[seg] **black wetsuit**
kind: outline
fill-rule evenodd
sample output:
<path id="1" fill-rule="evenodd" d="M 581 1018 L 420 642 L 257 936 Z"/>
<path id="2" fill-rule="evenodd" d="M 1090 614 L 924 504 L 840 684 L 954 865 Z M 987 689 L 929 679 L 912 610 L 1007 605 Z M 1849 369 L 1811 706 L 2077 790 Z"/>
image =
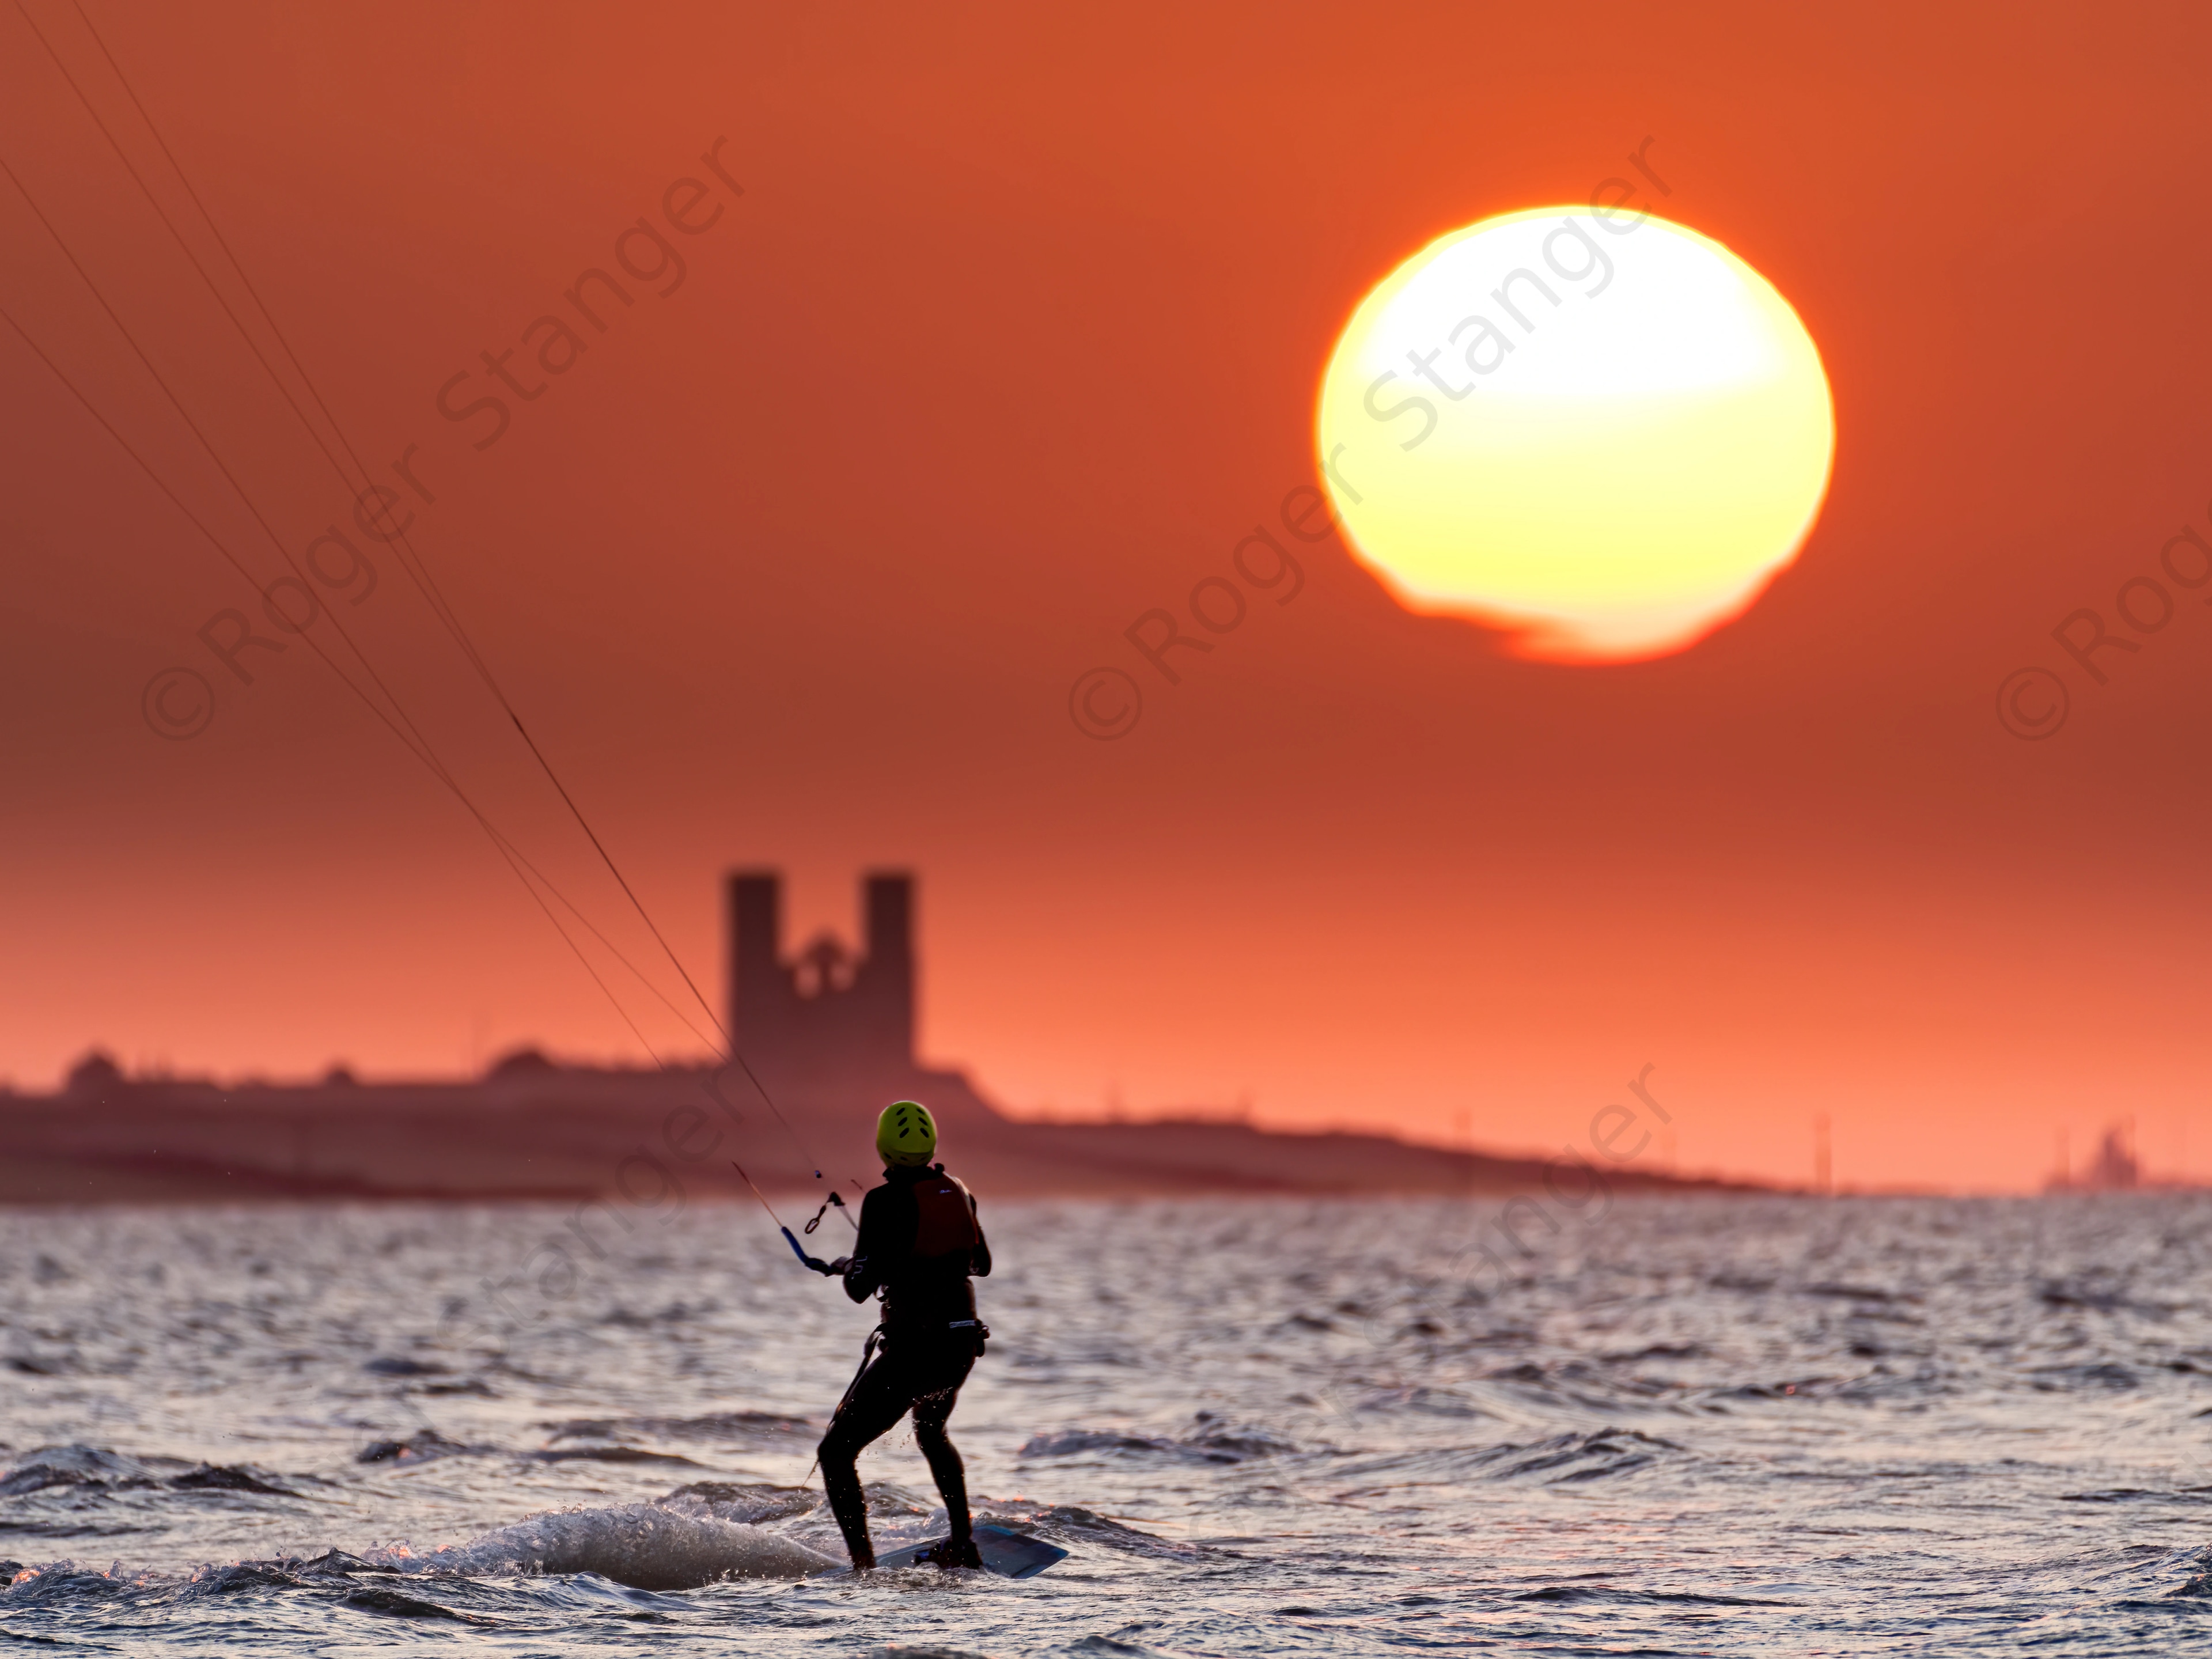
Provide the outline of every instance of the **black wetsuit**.
<path id="1" fill-rule="evenodd" d="M 988 1276 L 992 1261 L 970 1194 L 938 1166 L 887 1170 L 884 1184 L 868 1192 L 863 1201 L 855 1253 L 844 1275 L 845 1291 L 856 1303 L 883 1289 L 882 1350 L 859 1377 L 820 1443 L 820 1458 L 828 1498 L 856 1567 L 873 1565 L 864 1498 L 855 1465 L 859 1452 L 913 1411 L 917 1440 L 947 1509 L 952 1540 L 963 1543 L 972 1535 L 961 1459 L 946 1435 L 946 1423 L 988 1333 L 977 1319 L 970 1275 Z"/>

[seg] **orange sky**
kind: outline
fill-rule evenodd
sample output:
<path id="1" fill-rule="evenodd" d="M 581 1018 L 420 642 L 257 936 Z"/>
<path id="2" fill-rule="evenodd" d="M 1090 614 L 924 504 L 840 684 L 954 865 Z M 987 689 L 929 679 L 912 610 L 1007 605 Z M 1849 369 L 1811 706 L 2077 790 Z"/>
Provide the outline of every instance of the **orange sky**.
<path id="1" fill-rule="evenodd" d="M 893 863 L 922 872 L 926 1045 L 1017 1110 L 1255 1105 L 1263 1121 L 1369 1124 L 1556 1150 L 1649 1061 L 1685 1165 L 1804 1180 L 1822 1112 L 1842 1182 L 2020 1188 L 2129 1113 L 2152 1167 L 2212 1175 L 2200 1049 L 2211 617 L 2194 594 L 2097 684 L 2050 638 L 2069 611 L 2100 610 L 2185 525 L 2211 534 L 2201 76 L 2212 24 L 2197 8 L 1401 8 L 1125 7 L 1083 22 L 1014 6 L 812 13 L 568 4 L 250 7 L 88 6 L 371 468 L 416 445 L 413 538 L 490 665 L 687 959 L 719 995 L 718 873 L 735 861 L 787 867 L 795 927 L 850 929 L 859 870 Z M 261 603 L 4 327 L 0 799 L 0 1073 L 43 1087 L 87 1044 L 222 1073 L 448 1070 L 525 1039 L 583 1056 L 640 1056 L 636 1043 L 461 809 L 302 647 L 245 653 L 246 687 L 196 637 L 213 613 Z M 1372 283 L 1438 234 L 1494 213 L 1586 197 L 1648 137 L 1672 218 L 1726 244 L 1780 289 L 1820 343 L 1838 405 L 1835 479 L 1811 543 L 1749 615 L 1679 657 L 1603 669 L 1510 661 L 1476 628 L 1403 614 L 1334 540 L 1301 549 L 1307 584 L 1162 682 L 1121 637 L 1140 612 L 1183 599 L 1311 469 L 1312 397 L 1338 327 Z M 17 15 L 0 53 L 0 146 L 297 555 L 349 504 Z M 345 623 L 482 805 L 642 961 L 643 938 L 387 548 L 361 536 L 380 580 Z M 9 186 L 0 182 L 0 300 L 264 581 L 283 568 Z M 562 375 L 536 373 L 522 333 L 594 265 L 632 289 Z M 69 5 L 32 8 L 157 187 L 185 206 Z M 1070 725 L 1070 684 L 1096 665 L 1138 675 L 1148 702 L 1135 732 L 1100 744 Z M 2073 701 L 2056 738 L 2019 741 L 1995 717 L 1999 682 L 2030 665 L 2057 672 Z M 141 691 L 172 665 L 207 678 L 214 721 L 189 741 L 149 732 Z M 504 349 L 525 386 L 498 441 L 438 412 L 481 396 Z M 722 214 L 689 238 L 660 216 L 680 176 Z M 615 239 L 644 216 L 684 263 L 647 289 L 655 246 Z M 654 1004 L 626 996 L 656 1044 L 696 1047 Z"/>

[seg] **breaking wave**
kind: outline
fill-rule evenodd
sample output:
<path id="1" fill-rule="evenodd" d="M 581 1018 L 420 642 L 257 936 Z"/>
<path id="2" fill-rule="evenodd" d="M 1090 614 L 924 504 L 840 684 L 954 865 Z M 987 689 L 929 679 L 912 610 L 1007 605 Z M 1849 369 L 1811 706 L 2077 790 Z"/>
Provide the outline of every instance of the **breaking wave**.
<path id="1" fill-rule="evenodd" d="M 418 1555 L 404 1545 L 367 1553 L 369 1562 L 395 1571 L 495 1577 L 592 1573 L 641 1590 L 693 1589 L 728 1577 L 797 1578 L 839 1569 L 844 1564 L 803 1544 L 748 1523 L 655 1504 L 635 1504 L 611 1508 L 565 1510 L 533 1516 L 462 1543 Z"/>

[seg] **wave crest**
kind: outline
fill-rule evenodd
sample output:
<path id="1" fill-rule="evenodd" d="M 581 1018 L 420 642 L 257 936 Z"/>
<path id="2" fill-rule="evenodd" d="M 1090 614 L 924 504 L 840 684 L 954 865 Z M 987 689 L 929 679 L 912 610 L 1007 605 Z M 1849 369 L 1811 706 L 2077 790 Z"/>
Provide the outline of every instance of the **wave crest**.
<path id="1" fill-rule="evenodd" d="M 836 1569 L 843 1564 L 808 1547 L 752 1525 L 644 1503 L 612 1508 L 559 1511 L 532 1516 L 463 1543 L 417 1556 L 403 1547 L 369 1553 L 373 1565 L 405 1572 L 441 1571 L 474 1576 L 527 1576 L 593 1573 L 635 1589 L 657 1590 L 691 1589 L 726 1577 L 801 1577 Z"/>

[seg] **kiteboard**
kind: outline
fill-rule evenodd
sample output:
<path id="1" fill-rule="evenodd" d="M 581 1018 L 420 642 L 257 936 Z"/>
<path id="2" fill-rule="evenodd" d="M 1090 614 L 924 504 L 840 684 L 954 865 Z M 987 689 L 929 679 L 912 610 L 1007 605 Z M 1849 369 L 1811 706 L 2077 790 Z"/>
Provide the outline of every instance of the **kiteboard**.
<path id="1" fill-rule="evenodd" d="M 973 1537 L 985 1569 L 1000 1576 L 1018 1579 L 1036 1576 L 1066 1557 L 1068 1552 L 1034 1537 L 999 1526 L 985 1524 L 975 1527 Z M 937 1540 L 896 1551 L 879 1559 L 879 1566 L 885 1569 L 911 1566 L 946 1540 Z"/>

